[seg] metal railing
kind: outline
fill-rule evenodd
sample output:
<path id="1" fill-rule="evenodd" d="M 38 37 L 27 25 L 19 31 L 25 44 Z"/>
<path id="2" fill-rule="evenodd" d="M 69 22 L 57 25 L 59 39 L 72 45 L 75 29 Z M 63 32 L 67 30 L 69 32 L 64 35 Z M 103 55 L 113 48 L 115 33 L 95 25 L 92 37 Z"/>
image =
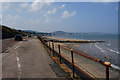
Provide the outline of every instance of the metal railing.
<path id="1" fill-rule="evenodd" d="M 50 44 L 45 43 L 47 42 L 41 39 L 43 38 L 38 37 L 38 38 L 41 42 L 42 43 L 45 45 L 50 52 L 52 51 L 54 57 L 55 55 L 59 58 L 59 62 L 62 63 L 63 62 L 72 70 L 73 74 L 73 79 L 75 77 L 74 73 L 75 73 L 83 79 L 95 80 L 95 78 L 91 75 L 86 72 L 77 66 L 74 62 L 74 57 L 73 52 L 83 56 L 94 61 L 98 62 L 102 64 L 106 67 L 106 72 L 105 70 L 106 74 L 106 80 L 109 80 L 109 69 L 110 67 L 115 69 L 120 70 L 120 67 L 116 66 L 117 65 L 111 64 L 111 63 L 106 61 L 100 60 L 96 58 L 91 57 L 85 54 L 81 53 L 69 48 L 58 44 L 58 53 L 54 48 L 54 44 L 52 41 L 52 46 L 51 46 L 49 41 L 48 43 Z M 70 51 L 71 51 L 71 61 L 66 58 L 62 55 L 61 54 L 61 47 Z"/>

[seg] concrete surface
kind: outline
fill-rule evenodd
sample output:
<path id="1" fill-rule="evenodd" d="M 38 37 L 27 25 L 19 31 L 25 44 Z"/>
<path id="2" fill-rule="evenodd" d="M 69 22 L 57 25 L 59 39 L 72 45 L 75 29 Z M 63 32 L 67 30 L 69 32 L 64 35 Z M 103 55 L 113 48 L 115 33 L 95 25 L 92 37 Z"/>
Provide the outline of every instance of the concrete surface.
<path id="1" fill-rule="evenodd" d="M 47 52 L 44 48 L 40 42 L 37 38 L 38 37 L 33 37 L 35 38 L 26 39 L 26 41 L 17 42 L 15 45 L 9 48 L 8 47 L 8 51 L 7 53 L 3 53 L 2 56 L 2 78 L 19 78 L 17 79 L 24 78 L 58 78 L 54 71 L 52 69 L 49 64 L 53 64 L 54 62 L 49 56 Z"/>

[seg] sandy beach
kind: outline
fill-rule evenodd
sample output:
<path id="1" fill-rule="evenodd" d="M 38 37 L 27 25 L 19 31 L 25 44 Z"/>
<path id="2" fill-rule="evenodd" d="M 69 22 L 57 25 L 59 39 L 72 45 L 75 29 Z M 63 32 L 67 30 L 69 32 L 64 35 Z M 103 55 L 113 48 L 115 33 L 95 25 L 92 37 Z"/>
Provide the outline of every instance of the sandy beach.
<path id="1" fill-rule="evenodd" d="M 82 40 L 70 39 L 60 38 L 56 38 L 48 36 L 42 36 L 41 38 L 47 41 L 55 42 L 62 43 L 93 43 L 102 42 L 106 42 L 102 40 L 97 41 L 96 39 L 96 41 L 92 40 Z"/>
<path id="2" fill-rule="evenodd" d="M 99 63 L 84 57 L 78 54 L 74 53 L 74 60 L 76 65 L 80 67 L 80 68 L 84 70 L 92 76 L 94 76 L 96 78 L 105 78 L 106 77 L 105 70 L 105 66 L 103 66 L 103 65 Z M 71 61 L 71 52 L 63 48 L 61 48 L 61 54 L 66 58 Z M 112 69 L 110 69 L 110 78 L 118 78 L 118 71 L 116 71 Z M 58 44 L 65 46 L 67 46 L 63 43 L 59 44 L 61 43 L 55 43 L 55 50 L 58 51 Z"/>
<path id="3" fill-rule="evenodd" d="M 95 78 L 105 78 L 106 76 L 105 70 L 105 66 L 100 63 L 97 62 L 89 59 L 76 53 L 74 53 L 74 58 L 75 64 L 89 74 Z M 70 48 L 69 44 L 70 46 L 70 44 L 74 46 L 72 47 L 76 46 L 80 46 L 76 44 L 78 43 L 64 43 L 54 42 L 54 48 L 57 52 L 58 50 L 58 44 L 61 45 L 65 46 Z M 66 58 L 71 61 L 71 52 L 70 51 L 65 49 L 61 47 L 61 54 Z M 119 76 L 119 71 L 115 70 L 111 68 L 110 68 L 109 72 L 110 70 L 110 78 L 118 78 L 119 77 L 118 74 Z M 67 39 L 59 38 L 59 40 L 71 40 L 72 42 L 72 39 Z M 46 43 L 49 44 L 52 46 L 52 42 L 48 43 L 50 42 Z M 57 38 L 48 37 L 51 39 L 55 39 Z"/>

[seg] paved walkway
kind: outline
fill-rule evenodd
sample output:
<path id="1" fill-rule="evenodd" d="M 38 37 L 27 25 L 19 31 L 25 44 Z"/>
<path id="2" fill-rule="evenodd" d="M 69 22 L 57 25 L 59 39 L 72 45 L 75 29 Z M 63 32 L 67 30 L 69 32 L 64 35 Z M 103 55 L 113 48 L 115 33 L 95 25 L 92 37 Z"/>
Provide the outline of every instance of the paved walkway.
<path id="1" fill-rule="evenodd" d="M 55 73 L 52 69 L 49 64 L 53 64 L 54 62 L 49 56 L 47 52 L 43 47 L 39 40 L 35 37 L 34 38 L 28 39 L 25 41 L 19 42 L 15 45 L 12 47 L 8 49 L 8 53 L 4 53 L 3 55 L 2 68 L 2 74 L 3 72 L 2 77 L 5 78 L 57 78 L 56 74 Z"/>

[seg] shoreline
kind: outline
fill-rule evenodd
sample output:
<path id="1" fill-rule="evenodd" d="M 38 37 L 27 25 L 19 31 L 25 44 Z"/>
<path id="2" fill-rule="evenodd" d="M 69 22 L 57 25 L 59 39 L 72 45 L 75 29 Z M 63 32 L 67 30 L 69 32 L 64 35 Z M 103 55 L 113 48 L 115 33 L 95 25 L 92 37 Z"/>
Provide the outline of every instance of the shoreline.
<path id="1" fill-rule="evenodd" d="M 95 61 L 89 59 L 81 55 L 74 53 L 74 63 L 82 69 L 83 69 L 91 75 L 97 78 L 105 78 L 104 69 L 105 67 L 101 64 Z M 61 47 L 60 50 L 61 48 L 61 54 L 67 59 L 71 61 L 71 56 L 70 51 L 65 49 Z M 61 45 L 65 46 L 69 48 L 71 47 L 66 44 L 68 43 L 64 44 L 66 43 L 54 43 L 54 49 L 59 52 L 58 48 L 58 44 Z M 110 78 L 116 78 L 117 76 L 118 75 L 116 70 L 110 69 L 110 73 L 113 73 L 111 74 L 110 74 Z M 47 42 L 48 45 L 52 46 L 52 42 L 49 43 Z M 93 72 L 97 72 L 97 74 L 95 73 Z M 71 44 L 70 42 L 69 44 Z M 115 75 L 112 75 L 113 74 Z"/>
<path id="2" fill-rule="evenodd" d="M 87 40 L 80 40 L 68 39 L 60 38 L 56 38 L 48 36 L 43 36 L 41 37 L 44 41 L 48 41 L 62 43 L 95 43 L 100 42 L 104 42 L 106 41 L 101 41 L 103 40 L 99 41 Z"/>
<path id="3" fill-rule="evenodd" d="M 97 78 L 105 78 L 105 73 L 104 75 L 105 71 L 105 66 L 102 65 L 102 64 L 95 61 L 91 60 L 90 59 L 78 54 L 74 53 L 74 63 L 78 66 L 80 67 L 78 68 L 85 69 L 83 70 L 89 73 L 89 74 Z M 52 48 L 53 48 L 53 44 L 54 46 L 54 51 L 55 49 L 58 53 L 59 52 L 58 45 L 58 44 L 61 45 L 65 46 L 71 49 L 73 49 L 76 51 L 81 52 L 83 52 L 80 50 L 83 50 L 79 48 L 79 50 L 77 50 L 74 48 L 79 47 L 78 45 L 80 44 L 77 43 L 66 43 L 52 42 L 51 41 L 49 42 L 50 41 L 46 39 L 49 39 L 44 36 L 44 40 L 42 36 L 43 43 L 44 42 Z M 61 56 L 62 54 L 67 60 L 71 61 L 71 52 L 69 50 L 65 49 L 62 47 L 60 47 Z M 120 71 L 110 68 L 109 72 L 110 70 L 110 78 L 117 78 L 118 73 L 117 75 L 117 73 Z M 92 57 L 90 53 L 88 54 L 90 55 L 87 55 Z M 91 43 L 85 43 L 87 44 L 91 44 Z M 73 45 L 76 45 L 77 44 L 77 46 L 76 47 Z M 85 44 L 79 43 L 83 45 Z M 92 45 L 93 44 L 95 43 L 92 43 Z M 70 46 L 71 44 L 71 48 Z M 82 48 L 84 48 L 83 46 Z M 88 49 L 87 47 L 86 49 Z M 84 52 L 83 54 L 85 54 Z"/>
<path id="4" fill-rule="evenodd" d="M 99 48 L 95 46 L 95 45 L 99 46 L 98 45 L 102 43 L 100 42 L 96 42 L 98 41 L 93 42 L 88 40 L 80 40 L 68 39 L 60 38 L 56 38 L 49 36 L 42 36 L 41 38 L 46 42 L 50 42 L 48 41 L 53 42 L 56 44 L 60 44 L 64 46 L 68 46 L 67 47 L 75 50 L 79 52 L 83 53 L 92 57 L 94 57 L 98 59 L 102 59 L 101 60 L 112 62 L 111 63 L 116 65 L 119 66 L 120 66 L 120 64 L 118 64 L 118 60 L 117 60 L 116 56 L 118 56 L 118 54 L 115 54 L 104 51 L 104 49 L 102 49 L 102 47 Z M 105 52 L 102 52 L 103 51 Z"/>
<path id="5" fill-rule="evenodd" d="M 76 44 L 78 43 L 74 44 L 70 43 L 69 44 L 65 43 L 63 45 L 67 47 L 75 50 L 81 53 L 83 53 L 87 55 L 95 58 L 100 59 L 104 61 L 107 61 L 111 63 L 120 67 L 120 65 L 118 61 L 118 57 L 115 57 L 119 55 L 117 54 L 109 53 L 108 55 L 108 52 L 101 52 L 98 48 L 94 47 L 93 49 L 94 44 L 95 43 L 91 44 L 91 48 L 90 48 L 90 43 L 86 44 L 88 43 L 84 44 L 80 43 Z M 84 45 L 89 46 L 89 47 L 86 47 L 82 45 Z"/>

